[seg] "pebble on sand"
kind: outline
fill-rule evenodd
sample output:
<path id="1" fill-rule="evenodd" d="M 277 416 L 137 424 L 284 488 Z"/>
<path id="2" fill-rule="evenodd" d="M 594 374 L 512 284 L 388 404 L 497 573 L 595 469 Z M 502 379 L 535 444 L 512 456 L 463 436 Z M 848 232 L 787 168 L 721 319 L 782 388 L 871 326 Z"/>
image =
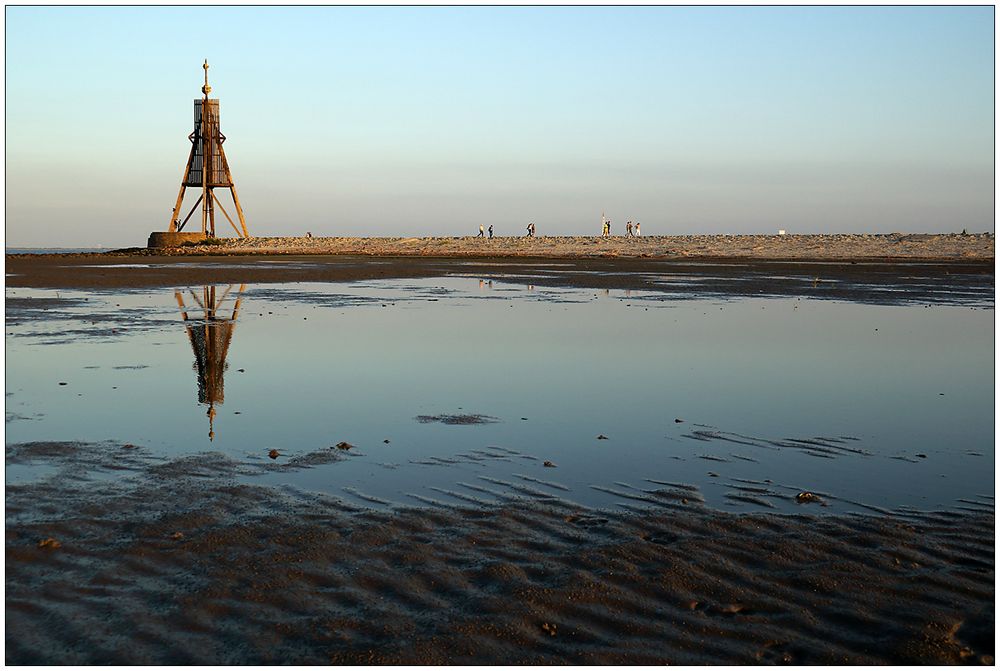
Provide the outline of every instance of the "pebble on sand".
<path id="1" fill-rule="evenodd" d="M 268 454 L 268 456 L 272 459 L 277 459 L 280 455 L 280 453 L 275 449 L 271 449 Z"/>
<path id="2" fill-rule="evenodd" d="M 818 496 L 810 492 L 805 491 L 800 493 L 795 496 L 796 502 L 803 503 L 822 502 L 822 499 Z"/>
<path id="3" fill-rule="evenodd" d="M 542 463 L 544 467 L 554 468 L 557 466 L 552 462 L 547 460 Z"/>
<path id="4" fill-rule="evenodd" d="M 53 538 L 47 538 L 38 542 L 38 547 L 44 549 L 57 549 L 61 547 L 61 543 L 57 540 Z"/>
<path id="5" fill-rule="evenodd" d="M 597 440 L 608 440 L 608 437 L 602 434 L 600 434 L 597 436 Z"/>
<path id="6" fill-rule="evenodd" d="M 341 450 L 349 450 L 356 446 L 344 441 L 340 441 L 342 442 L 337 443 L 335 447 Z"/>

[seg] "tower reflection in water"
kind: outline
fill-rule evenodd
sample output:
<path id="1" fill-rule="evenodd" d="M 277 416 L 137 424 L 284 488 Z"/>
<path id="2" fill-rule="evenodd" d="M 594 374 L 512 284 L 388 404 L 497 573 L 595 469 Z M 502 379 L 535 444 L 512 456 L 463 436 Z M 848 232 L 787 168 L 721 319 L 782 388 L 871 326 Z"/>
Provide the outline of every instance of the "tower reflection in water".
<path id="1" fill-rule="evenodd" d="M 203 286 L 200 293 L 191 288 L 185 292 L 177 290 L 175 294 L 195 356 L 193 367 L 197 372 L 198 402 L 208 406 L 206 413 L 209 419 L 209 439 L 214 440 L 214 419 L 216 415 L 216 405 L 224 404 L 224 373 L 228 366 L 226 358 L 238 316 L 245 284 L 241 284 L 238 290 L 233 292 L 233 285 L 229 285 L 223 292 L 215 286 Z M 231 298 L 231 307 L 227 308 L 224 303 Z M 188 298 L 192 301 L 190 306 L 185 302 Z"/>

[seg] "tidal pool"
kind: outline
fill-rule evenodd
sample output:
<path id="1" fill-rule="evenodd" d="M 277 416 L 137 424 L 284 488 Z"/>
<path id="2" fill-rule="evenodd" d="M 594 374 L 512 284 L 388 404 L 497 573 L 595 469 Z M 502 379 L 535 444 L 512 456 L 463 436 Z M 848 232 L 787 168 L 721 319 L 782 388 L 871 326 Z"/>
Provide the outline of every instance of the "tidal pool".
<path id="1" fill-rule="evenodd" d="M 810 510 L 959 509 L 971 501 L 992 501 L 994 489 L 994 311 L 992 305 L 875 305 L 801 298 L 679 299 L 675 293 L 556 288 L 472 276 L 337 284 L 223 285 L 137 291 L 6 290 L 6 444 L 36 441 L 115 442 L 142 446 L 163 460 L 218 452 L 252 467 L 239 477 L 302 494 L 324 492 L 361 506 L 474 505 L 518 498 L 557 498 L 596 508 L 649 505 L 662 485 L 685 485 L 693 498 L 726 510 L 801 510 L 793 497 L 800 491 L 818 492 L 828 507 L 810 504 Z M 50 466 L 19 462 L 6 481 L 54 477 Z"/>

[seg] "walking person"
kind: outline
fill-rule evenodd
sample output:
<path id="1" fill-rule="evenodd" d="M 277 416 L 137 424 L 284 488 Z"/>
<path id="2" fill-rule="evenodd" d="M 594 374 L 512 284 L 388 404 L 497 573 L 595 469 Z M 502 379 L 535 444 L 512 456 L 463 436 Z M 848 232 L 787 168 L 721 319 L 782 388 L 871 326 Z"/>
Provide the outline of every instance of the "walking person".
<path id="1" fill-rule="evenodd" d="M 632 223 L 630 220 L 627 222 L 626 229 L 626 237 L 632 237 L 633 234 Z"/>
<path id="2" fill-rule="evenodd" d="M 635 237 L 639 237 L 641 235 L 640 228 L 640 223 L 636 221 L 635 228 Z"/>
<path id="3" fill-rule="evenodd" d="M 483 224 L 479 224 L 479 232 L 477 237 L 481 238 L 484 237 L 484 228 Z"/>
<path id="4" fill-rule="evenodd" d="M 494 229 L 492 224 L 488 227 L 488 231 L 489 239 L 493 239 L 494 233 L 493 234 Z"/>

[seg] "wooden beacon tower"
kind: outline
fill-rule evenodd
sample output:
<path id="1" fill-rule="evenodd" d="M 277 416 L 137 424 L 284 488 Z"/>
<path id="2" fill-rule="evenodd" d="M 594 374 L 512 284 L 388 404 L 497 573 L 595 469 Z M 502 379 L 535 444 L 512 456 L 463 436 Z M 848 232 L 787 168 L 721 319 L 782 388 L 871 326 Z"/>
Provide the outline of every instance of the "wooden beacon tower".
<path id="1" fill-rule="evenodd" d="M 204 73 L 203 98 L 194 100 L 194 130 L 189 136 L 191 148 L 184 170 L 176 202 L 171 212 L 167 233 L 151 233 L 148 246 L 153 247 L 177 246 L 183 243 L 216 236 L 215 213 L 217 207 L 235 230 L 238 237 L 249 237 L 244 215 L 223 147 L 226 138 L 220 129 L 219 99 L 209 99 L 211 88 L 208 83 L 208 60 L 203 63 Z M 239 227 L 233 220 L 222 204 L 215 192 L 217 188 L 230 189 Z M 188 188 L 199 189 L 199 197 L 185 217 L 180 219 L 185 193 Z M 200 233 L 196 231 L 185 232 L 184 228 L 200 205 L 201 215 Z"/>

